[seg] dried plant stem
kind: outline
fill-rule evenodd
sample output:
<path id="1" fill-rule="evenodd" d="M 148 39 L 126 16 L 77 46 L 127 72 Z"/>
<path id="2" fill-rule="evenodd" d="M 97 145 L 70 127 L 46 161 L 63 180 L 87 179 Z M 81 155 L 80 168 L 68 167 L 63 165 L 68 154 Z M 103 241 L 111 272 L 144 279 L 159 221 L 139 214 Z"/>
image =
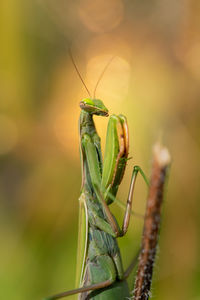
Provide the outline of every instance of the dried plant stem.
<path id="1" fill-rule="evenodd" d="M 134 300 L 147 300 L 149 297 L 153 271 L 154 262 L 156 253 L 156 248 L 158 241 L 158 236 L 160 224 L 161 214 L 161 206 L 163 199 L 163 195 L 164 185 L 166 177 L 166 172 L 168 167 L 170 163 L 170 156 L 168 150 L 159 144 L 157 143 L 154 147 L 153 165 L 152 170 L 149 192 L 146 209 L 144 224 L 143 235 L 142 239 L 141 252 L 139 257 L 139 261 L 133 297 Z"/>

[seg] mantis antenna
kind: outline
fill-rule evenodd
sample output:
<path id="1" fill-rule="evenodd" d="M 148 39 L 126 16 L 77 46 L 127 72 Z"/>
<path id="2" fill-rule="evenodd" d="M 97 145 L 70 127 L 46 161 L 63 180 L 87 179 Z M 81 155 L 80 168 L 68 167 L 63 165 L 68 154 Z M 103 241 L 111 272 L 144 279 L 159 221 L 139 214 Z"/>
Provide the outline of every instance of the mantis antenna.
<path id="1" fill-rule="evenodd" d="M 108 67 L 111 63 L 115 57 L 116 56 L 112 56 L 111 58 L 107 63 L 100 75 L 95 86 L 94 91 L 94 99 L 95 97 L 97 88 L 102 78 L 105 73 L 105 71 L 106 71 Z"/>
<path id="2" fill-rule="evenodd" d="M 73 57 L 72 52 L 71 54 L 71 49 L 69 48 L 68 50 L 70 58 L 75 69 L 82 83 L 87 91 L 88 95 L 89 93 L 90 99 L 91 97 L 92 99 L 91 94 L 84 81 L 80 73 Z"/>

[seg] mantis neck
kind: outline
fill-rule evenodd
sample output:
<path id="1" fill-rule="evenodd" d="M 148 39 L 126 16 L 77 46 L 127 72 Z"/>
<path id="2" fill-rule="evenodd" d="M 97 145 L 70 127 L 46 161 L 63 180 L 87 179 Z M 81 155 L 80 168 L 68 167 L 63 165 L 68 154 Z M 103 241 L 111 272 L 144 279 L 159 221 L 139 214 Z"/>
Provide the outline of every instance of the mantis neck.
<path id="1" fill-rule="evenodd" d="M 80 118 L 79 120 L 80 136 L 82 138 L 84 134 L 87 134 L 92 137 L 95 134 L 97 134 L 95 126 L 93 119 L 93 115 L 83 110 L 81 110 Z"/>
<path id="2" fill-rule="evenodd" d="M 93 193 L 92 185 L 89 171 L 86 157 L 86 153 L 82 143 L 83 140 L 85 135 L 88 135 L 91 139 L 91 140 L 95 145 L 97 140 L 98 140 L 100 144 L 100 139 L 97 133 L 93 119 L 93 115 L 83 110 L 81 110 L 80 118 L 79 120 L 80 140 L 80 146 L 82 175 L 82 189 L 86 189 L 87 190 L 91 193 Z M 96 144 L 97 148 L 100 148 L 97 146 Z M 101 160 L 100 163 L 101 165 Z"/>

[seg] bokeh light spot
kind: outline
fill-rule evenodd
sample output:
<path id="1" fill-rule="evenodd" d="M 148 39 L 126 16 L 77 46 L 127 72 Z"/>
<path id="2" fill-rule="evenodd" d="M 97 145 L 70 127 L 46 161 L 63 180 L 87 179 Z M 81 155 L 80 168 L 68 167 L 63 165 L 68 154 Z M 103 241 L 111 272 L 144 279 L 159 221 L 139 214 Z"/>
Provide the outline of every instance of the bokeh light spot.
<path id="1" fill-rule="evenodd" d="M 194 74 L 197 79 L 200 79 L 200 54 L 199 56 L 200 50 L 200 42 L 199 42 L 192 44 L 189 49 L 188 53 L 186 54 L 185 61 L 186 66 L 188 67 L 190 71 Z"/>
<path id="2" fill-rule="evenodd" d="M 107 1 L 97 0 L 92 1 L 88 0 L 81 0 L 80 3 L 79 8 L 79 12 L 80 18 L 83 24 L 91 31 L 101 33 L 109 31 L 113 29 L 119 25 L 123 18 L 124 12 L 124 7 L 121 0 L 111 0 Z"/>
<path id="3" fill-rule="evenodd" d="M 130 66 L 128 62 L 123 58 L 116 56 L 111 62 L 100 81 L 96 91 L 96 97 L 101 99 L 107 103 L 112 102 L 116 102 L 121 103 L 126 96 L 128 92 L 130 73 Z M 90 87 L 94 89 L 99 78 L 99 77 L 107 64 L 112 57 L 111 55 L 100 55 L 94 57 L 90 59 L 87 65 L 87 77 L 86 82 L 88 82 Z"/>

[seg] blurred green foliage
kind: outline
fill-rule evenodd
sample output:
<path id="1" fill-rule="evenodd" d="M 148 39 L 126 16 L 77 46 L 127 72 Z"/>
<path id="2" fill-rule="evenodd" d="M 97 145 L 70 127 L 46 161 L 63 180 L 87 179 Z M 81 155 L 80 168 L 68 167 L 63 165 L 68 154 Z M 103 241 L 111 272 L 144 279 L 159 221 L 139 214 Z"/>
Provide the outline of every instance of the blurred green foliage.
<path id="1" fill-rule="evenodd" d="M 141 165 L 148 174 L 150 172 L 152 143 L 161 135 L 164 143 L 169 147 L 173 159 L 164 209 L 159 251 L 155 266 L 152 299 L 163 300 L 173 299 L 177 300 L 200 299 L 199 242 L 199 200 L 200 138 L 199 132 L 200 124 L 200 88 L 200 42 L 199 38 L 200 16 L 200 4 L 193 0 L 174 1 L 98 1 L 83 0 L 79 1 L 52 1 L 48 0 L 28 1 L 23 0 L 17 1 L 3 0 L 0 4 L 0 80 L 1 84 L 0 93 L 0 236 L 1 242 L 0 299 L 28 300 L 39 299 L 52 293 L 73 288 L 75 282 L 78 211 L 78 200 L 81 183 L 81 175 L 78 146 L 78 128 L 79 100 L 87 95 L 77 76 L 68 56 L 67 49 L 70 44 L 80 70 L 90 89 L 93 90 L 98 77 L 106 62 L 112 55 L 117 55 L 99 85 L 97 94 L 105 103 L 112 113 L 122 113 L 127 116 L 130 129 L 130 157 L 127 171 L 118 197 L 125 200 L 127 194 L 132 165 L 136 163 Z M 142 221 L 134 217 L 127 237 L 120 241 L 125 267 L 138 249 L 142 229 Z M 140 178 L 137 188 L 134 203 L 134 210 L 143 214 L 145 208 L 146 188 Z M 96 119 L 98 128 L 104 145 L 107 120 Z M 120 219 L 122 214 L 119 209 L 114 208 Z"/>

